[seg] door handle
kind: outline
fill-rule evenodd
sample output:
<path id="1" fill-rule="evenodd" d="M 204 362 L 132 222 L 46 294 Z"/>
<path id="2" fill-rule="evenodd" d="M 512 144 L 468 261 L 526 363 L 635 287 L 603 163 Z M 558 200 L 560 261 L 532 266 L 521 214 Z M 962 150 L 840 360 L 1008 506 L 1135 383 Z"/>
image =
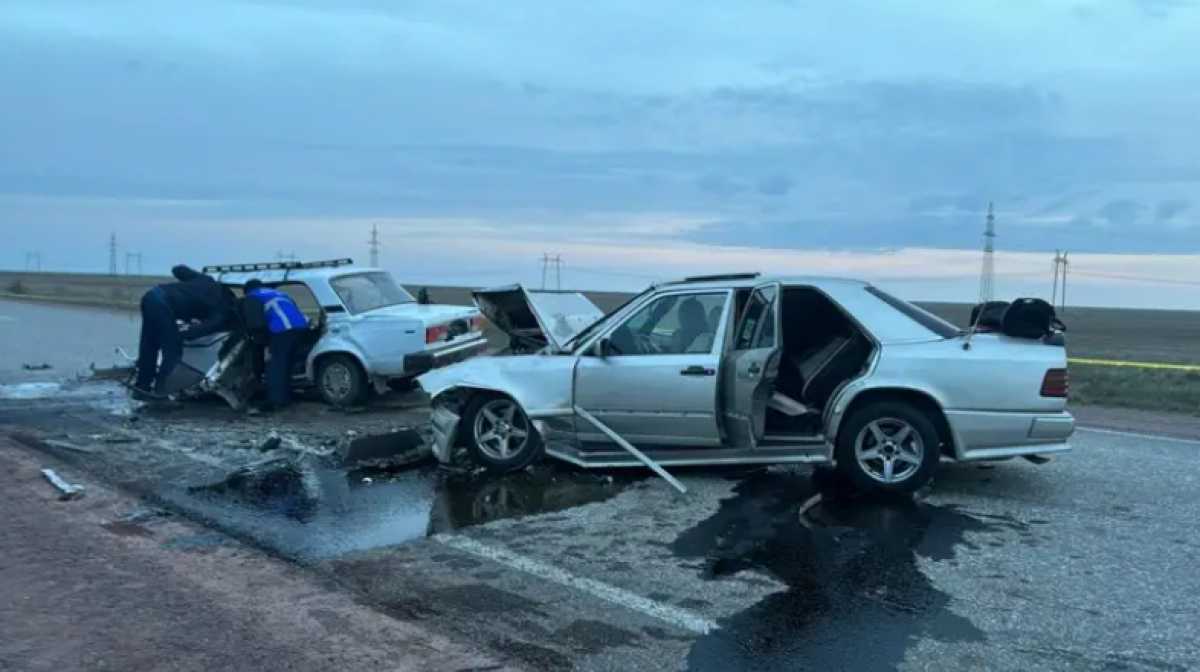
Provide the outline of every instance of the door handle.
<path id="1" fill-rule="evenodd" d="M 756 375 L 762 372 L 761 365 L 757 362 L 751 362 L 747 369 L 747 373 L 751 375 Z"/>
<path id="2" fill-rule="evenodd" d="M 680 371 L 680 374 L 686 376 L 712 376 L 716 374 L 715 369 L 703 367 L 704 366 L 694 365 L 695 366 L 690 366 Z"/>

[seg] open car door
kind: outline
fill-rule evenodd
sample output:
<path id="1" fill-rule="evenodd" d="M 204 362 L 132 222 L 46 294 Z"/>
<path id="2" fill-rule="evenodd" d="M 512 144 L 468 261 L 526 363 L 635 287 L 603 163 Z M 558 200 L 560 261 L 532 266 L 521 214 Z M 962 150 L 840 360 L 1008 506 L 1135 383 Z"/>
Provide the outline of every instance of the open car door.
<path id="1" fill-rule="evenodd" d="M 780 303 L 781 287 L 776 283 L 756 287 L 736 325 L 732 347 L 725 355 L 721 367 L 721 399 L 726 441 L 731 448 L 755 448 L 764 435 L 767 405 L 778 377 L 782 351 Z"/>

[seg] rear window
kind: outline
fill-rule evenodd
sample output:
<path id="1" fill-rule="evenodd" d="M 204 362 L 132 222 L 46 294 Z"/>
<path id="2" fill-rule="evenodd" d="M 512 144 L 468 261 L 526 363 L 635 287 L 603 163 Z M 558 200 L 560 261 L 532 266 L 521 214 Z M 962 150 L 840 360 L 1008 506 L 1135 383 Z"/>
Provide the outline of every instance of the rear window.
<path id="1" fill-rule="evenodd" d="M 943 338 L 952 338 L 962 333 L 961 329 L 929 312 L 880 290 L 872 286 L 867 286 L 866 291 L 930 331 Z"/>

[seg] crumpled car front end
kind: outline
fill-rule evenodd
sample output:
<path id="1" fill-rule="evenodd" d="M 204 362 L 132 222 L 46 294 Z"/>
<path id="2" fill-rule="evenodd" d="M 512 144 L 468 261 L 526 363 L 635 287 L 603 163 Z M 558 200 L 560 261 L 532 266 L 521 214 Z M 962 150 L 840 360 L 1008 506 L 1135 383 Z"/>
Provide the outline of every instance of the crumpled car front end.
<path id="1" fill-rule="evenodd" d="M 443 463 L 449 463 L 464 431 L 462 413 L 466 405 L 475 395 L 484 394 L 508 397 L 516 401 L 535 425 L 540 418 L 564 415 L 571 412 L 572 373 L 576 357 L 569 355 L 540 354 L 476 358 L 432 371 L 416 379 L 431 399 L 434 440 L 433 454 Z"/>

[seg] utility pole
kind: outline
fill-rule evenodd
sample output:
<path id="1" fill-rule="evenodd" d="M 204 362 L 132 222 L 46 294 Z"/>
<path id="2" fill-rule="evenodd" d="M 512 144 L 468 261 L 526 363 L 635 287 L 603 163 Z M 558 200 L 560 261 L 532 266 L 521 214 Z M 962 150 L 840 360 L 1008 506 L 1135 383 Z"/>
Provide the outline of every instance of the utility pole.
<path id="1" fill-rule="evenodd" d="M 137 275 L 142 275 L 142 252 L 133 252 L 127 251 L 125 255 L 125 275 L 133 275 L 134 262 L 136 262 Z"/>
<path id="2" fill-rule="evenodd" d="M 40 252 L 35 251 L 33 252 L 27 252 L 25 259 L 25 271 L 32 271 L 41 272 L 42 268 L 42 258 Z"/>
<path id="3" fill-rule="evenodd" d="M 109 275 L 114 276 L 118 275 L 117 246 L 117 240 L 115 232 L 110 235 L 109 248 Z"/>
<path id="4" fill-rule="evenodd" d="M 556 288 L 561 290 L 561 264 L 562 262 L 561 255 L 557 255 L 552 256 L 544 252 L 542 259 L 542 264 L 541 289 L 545 290 L 547 287 L 547 277 L 551 267 L 553 265 Z"/>
<path id="5" fill-rule="evenodd" d="M 1054 261 L 1054 280 L 1051 304 L 1060 310 L 1059 312 L 1065 313 L 1067 276 L 1069 267 L 1068 253 L 1066 251 L 1056 250 Z"/>
<path id="6" fill-rule="evenodd" d="M 1064 251 L 1062 257 L 1062 285 L 1061 308 L 1059 312 L 1064 315 L 1066 314 L 1066 308 L 1067 302 L 1066 300 L 1067 278 L 1069 267 L 1069 262 L 1067 252 Z"/>
<path id="7" fill-rule="evenodd" d="M 995 294 L 994 277 L 995 273 L 994 262 L 994 256 L 995 222 L 993 204 L 989 202 L 984 238 L 983 257 L 981 274 L 979 299 L 980 303 L 985 303 L 993 300 Z"/>
<path id="8" fill-rule="evenodd" d="M 379 256 L 381 245 L 379 234 L 378 225 L 376 224 L 372 226 L 371 237 L 369 241 L 370 261 L 371 267 L 379 268 Z"/>

